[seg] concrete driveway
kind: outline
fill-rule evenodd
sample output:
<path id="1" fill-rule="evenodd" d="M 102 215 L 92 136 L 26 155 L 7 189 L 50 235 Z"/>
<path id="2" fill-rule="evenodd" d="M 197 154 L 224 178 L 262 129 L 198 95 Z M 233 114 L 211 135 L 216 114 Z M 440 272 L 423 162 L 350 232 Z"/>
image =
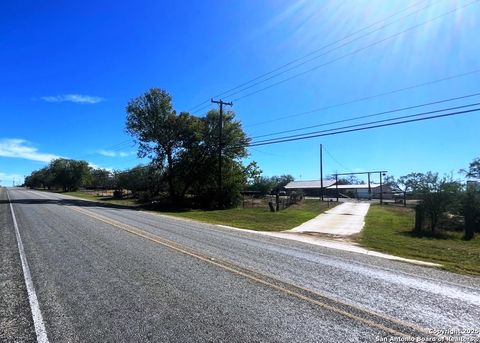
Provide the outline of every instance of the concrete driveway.
<path id="1" fill-rule="evenodd" d="M 287 232 L 306 233 L 317 233 L 346 236 L 355 234 L 361 231 L 364 225 L 364 220 L 370 206 L 370 204 L 365 202 L 345 202 L 327 211 L 295 228 L 293 228 Z"/>

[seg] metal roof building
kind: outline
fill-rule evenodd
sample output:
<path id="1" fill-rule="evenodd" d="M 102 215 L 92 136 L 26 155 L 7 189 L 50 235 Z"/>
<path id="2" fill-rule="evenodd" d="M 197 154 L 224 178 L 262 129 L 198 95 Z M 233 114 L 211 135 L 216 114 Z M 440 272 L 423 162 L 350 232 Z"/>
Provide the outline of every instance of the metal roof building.
<path id="1" fill-rule="evenodd" d="M 321 187 L 321 181 L 319 180 L 306 180 L 304 181 L 293 181 L 289 183 L 285 186 L 285 189 L 320 189 Z M 335 185 L 335 180 L 323 180 L 323 188 L 326 188 Z"/>
<path id="2" fill-rule="evenodd" d="M 376 183 L 364 184 L 360 184 L 338 185 L 337 187 L 335 180 L 323 180 L 323 184 L 324 194 L 328 196 L 333 196 L 337 195 L 337 190 L 340 195 L 344 197 L 361 198 L 377 198 L 392 199 L 393 197 L 392 189 L 387 185 L 381 185 Z M 321 184 L 320 180 L 307 180 L 303 181 L 292 181 L 285 186 L 285 189 L 290 190 L 303 190 L 307 195 L 314 196 L 318 196 L 321 188 Z"/>

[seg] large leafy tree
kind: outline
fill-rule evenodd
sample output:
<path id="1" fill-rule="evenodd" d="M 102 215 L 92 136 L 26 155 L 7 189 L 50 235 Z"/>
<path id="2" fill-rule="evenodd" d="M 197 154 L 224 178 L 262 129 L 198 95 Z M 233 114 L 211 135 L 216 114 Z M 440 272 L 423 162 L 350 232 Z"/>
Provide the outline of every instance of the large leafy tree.
<path id="1" fill-rule="evenodd" d="M 207 206 L 214 207 L 222 202 L 219 197 L 224 198 L 232 197 L 231 192 L 238 187 L 232 185 L 233 179 L 235 184 L 244 184 L 245 169 L 241 164 L 241 159 L 248 155 L 246 148 L 249 141 L 242 129 L 240 122 L 234 120 L 234 112 L 228 111 L 223 115 L 223 126 L 222 143 L 219 139 L 220 126 L 219 119 L 219 112 L 214 110 L 210 111 L 203 117 L 199 118 L 186 113 L 177 114 L 172 105 L 172 98 L 166 91 L 156 88 L 152 88 L 141 96 L 129 101 L 127 108 L 127 130 L 136 140 L 139 144 L 138 157 L 149 157 L 154 165 L 165 166 L 165 176 L 167 180 L 169 196 L 173 202 L 180 202 L 188 192 L 205 200 Z M 222 156 L 222 163 L 224 194 L 218 194 L 218 181 L 216 177 L 219 164 L 218 152 L 221 144 Z M 212 200 L 212 194 L 218 196 Z M 236 201 L 227 201 L 229 205 Z M 240 193 L 235 190 L 235 194 Z"/>
<path id="2" fill-rule="evenodd" d="M 291 175 L 286 175 L 274 176 L 270 177 L 257 175 L 247 184 L 246 189 L 254 191 L 258 191 L 260 195 L 265 195 L 271 192 L 277 193 L 282 190 L 289 182 L 294 181 L 294 177 Z"/>
<path id="3" fill-rule="evenodd" d="M 217 207 L 222 204 L 228 207 L 234 206 L 238 202 L 241 189 L 245 183 L 251 169 L 249 166 L 245 167 L 241 164 L 241 160 L 248 155 L 246 147 L 250 141 L 242 129 L 239 121 L 235 120 L 235 115 L 231 110 L 223 114 L 222 155 L 222 192 L 218 193 L 219 187 L 218 181 L 219 155 L 219 112 L 211 109 L 203 118 L 190 119 L 187 139 L 184 139 L 184 150 L 179 154 L 178 173 L 181 177 L 178 183 L 182 185 L 181 190 L 182 194 L 189 190 L 198 197 L 202 206 L 211 207 Z"/>
<path id="4" fill-rule="evenodd" d="M 426 214 L 430 224 L 430 229 L 434 234 L 442 216 L 448 211 L 458 211 L 460 195 L 462 190 L 461 183 L 450 178 L 446 177 L 440 178 L 438 173 L 429 172 L 425 173 L 411 173 L 399 178 L 398 182 L 406 191 L 411 192 L 422 201 L 419 209 Z"/>
<path id="5" fill-rule="evenodd" d="M 30 188 L 40 188 L 49 189 L 54 186 L 54 181 L 53 176 L 51 172 L 48 167 L 44 167 L 44 168 L 32 172 L 31 175 L 27 176 L 25 180 L 25 185 Z"/>
<path id="6" fill-rule="evenodd" d="M 110 189 L 114 187 L 114 181 L 112 173 L 108 170 L 99 168 L 95 169 L 92 169 L 91 172 L 90 181 L 88 186 L 95 189 Z"/>
<path id="7" fill-rule="evenodd" d="M 182 146 L 186 133 L 184 124 L 188 115 L 184 114 L 178 116 L 173 108 L 171 96 L 164 90 L 156 88 L 152 88 L 141 96 L 133 99 L 128 103 L 126 111 L 127 115 L 126 125 L 127 131 L 136 139 L 139 144 L 139 148 L 138 153 L 139 157 L 148 157 L 158 164 L 167 166 L 167 178 L 169 186 L 170 197 L 175 201 L 176 195 L 174 184 L 174 172 L 175 158 Z"/>
<path id="8" fill-rule="evenodd" d="M 141 192 L 148 192 L 153 196 L 158 195 L 163 186 L 162 179 L 162 170 L 156 166 L 150 164 L 146 166 L 140 165 L 124 171 L 117 171 L 115 174 L 116 185 L 117 189 L 129 189 L 134 195 L 138 195 Z"/>
<path id="9" fill-rule="evenodd" d="M 27 177 L 25 182 L 26 186 L 33 188 L 37 188 L 41 187 L 49 189 L 53 187 L 60 188 L 66 191 L 72 191 L 91 182 L 91 169 L 86 161 L 80 161 L 60 158 L 52 161 L 48 166 L 34 172 L 29 176 Z"/>
<path id="10" fill-rule="evenodd" d="M 70 191 L 78 189 L 81 186 L 90 181 L 90 167 L 86 161 L 80 161 L 60 158 L 54 160 L 49 164 L 48 168 L 53 176 L 53 182 L 55 186 L 60 187 L 65 191 Z"/>

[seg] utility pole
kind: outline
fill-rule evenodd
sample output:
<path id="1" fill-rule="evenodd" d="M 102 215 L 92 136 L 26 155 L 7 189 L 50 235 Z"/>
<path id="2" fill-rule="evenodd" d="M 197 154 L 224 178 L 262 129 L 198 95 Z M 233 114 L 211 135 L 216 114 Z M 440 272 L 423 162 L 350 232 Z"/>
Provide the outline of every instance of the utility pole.
<path id="1" fill-rule="evenodd" d="M 338 204 L 339 200 L 339 196 L 338 181 L 338 175 L 336 172 L 335 177 L 336 193 L 336 201 Z"/>
<path id="2" fill-rule="evenodd" d="M 212 97 L 211 102 L 214 103 L 219 104 L 219 133 L 218 156 L 219 160 L 218 179 L 218 189 L 219 207 L 223 209 L 223 198 L 222 175 L 222 161 L 223 139 L 223 105 L 233 106 L 233 102 L 225 102 L 221 100 L 214 100 Z"/>
<path id="3" fill-rule="evenodd" d="M 368 192 L 369 200 L 371 200 L 371 187 L 370 176 L 370 172 L 368 172 Z"/>
<path id="4" fill-rule="evenodd" d="M 382 206 L 383 202 L 383 193 L 382 178 L 382 174 L 385 174 L 382 172 L 379 173 L 380 179 L 380 203 Z"/>
<path id="5" fill-rule="evenodd" d="M 323 180 L 323 144 L 320 144 L 320 182 L 321 200 L 323 203 L 324 199 Z"/>

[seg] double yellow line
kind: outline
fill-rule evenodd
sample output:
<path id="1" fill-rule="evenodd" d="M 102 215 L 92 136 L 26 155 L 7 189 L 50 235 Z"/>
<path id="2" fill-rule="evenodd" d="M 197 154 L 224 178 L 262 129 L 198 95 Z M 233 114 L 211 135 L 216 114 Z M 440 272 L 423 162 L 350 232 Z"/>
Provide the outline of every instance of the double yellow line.
<path id="1" fill-rule="evenodd" d="M 94 212 L 86 210 L 77 206 L 67 206 L 71 209 L 92 218 L 137 236 L 156 243 L 183 254 L 210 264 L 232 273 L 281 292 L 297 298 L 371 327 L 385 332 L 395 336 L 406 338 L 415 338 L 421 335 L 423 337 L 427 336 L 432 338 L 431 330 L 426 329 L 416 325 L 404 322 L 395 318 L 351 305 L 334 299 L 328 298 L 323 295 L 299 286 L 282 281 L 274 279 L 270 277 L 218 259 L 196 251 L 177 243 L 133 226 L 112 219 Z"/>

